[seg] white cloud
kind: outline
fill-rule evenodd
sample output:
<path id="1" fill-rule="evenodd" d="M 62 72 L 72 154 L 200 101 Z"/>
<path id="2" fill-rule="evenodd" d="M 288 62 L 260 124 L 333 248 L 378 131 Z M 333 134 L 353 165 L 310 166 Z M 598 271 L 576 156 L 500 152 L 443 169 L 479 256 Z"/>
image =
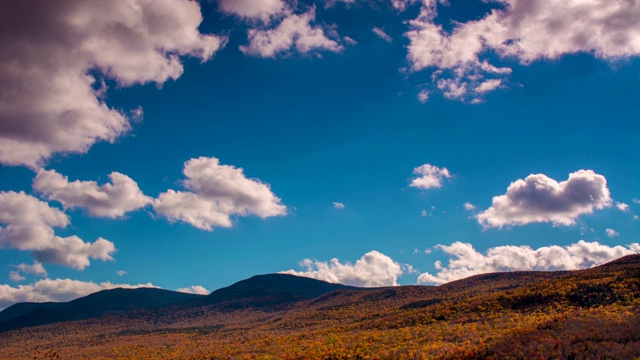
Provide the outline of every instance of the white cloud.
<path id="1" fill-rule="evenodd" d="M 417 19 L 410 21 L 411 29 L 404 35 L 409 38 L 408 57 L 414 71 L 430 68 L 435 70 L 433 77 L 448 98 L 473 101 L 483 94 L 500 87 L 506 75 L 512 71 L 508 68 L 499 68 L 482 59 L 491 53 L 496 53 L 503 58 L 514 58 L 525 64 L 541 59 L 555 59 L 567 54 L 588 53 L 607 59 L 640 55 L 640 29 L 636 25 L 640 12 L 640 3 L 630 1 L 586 0 L 582 1 L 548 0 L 519 1 L 515 0 L 496 0 L 501 5 L 480 19 L 457 24 L 450 33 L 434 22 L 437 12 L 436 0 L 424 1 L 423 9 Z M 457 91 L 447 90 L 455 84 Z M 445 83 L 438 82 L 445 79 Z"/>
<path id="2" fill-rule="evenodd" d="M 7 225 L 0 229 L 0 247 L 6 247 L 20 250 L 31 251 L 35 259 L 39 262 L 59 264 L 81 270 L 90 265 L 89 259 L 97 259 L 105 261 L 113 261 L 111 255 L 116 251 L 113 242 L 100 238 L 93 243 L 84 242 L 76 235 L 63 238 L 54 234 L 54 228 L 63 228 L 70 224 L 69 218 L 61 211 L 23 192 L 11 192 L 0 192 L 0 224 Z"/>
<path id="3" fill-rule="evenodd" d="M 9 276 L 10 280 L 14 282 L 20 282 L 25 280 L 26 278 L 15 271 L 10 271 Z"/>
<path id="4" fill-rule="evenodd" d="M 303 54 L 318 50 L 325 50 L 335 52 L 339 52 L 344 48 L 335 41 L 328 38 L 321 26 L 311 26 L 311 22 L 315 20 L 315 9 L 312 9 L 307 12 L 302 14 L 292 14 L 288 16 L 276 27 L 272 29 L 252 29 L 248 30 L 249 45 L 239 47 L 242 52 L 249 55 L 267 58 L 273 58 L 280 54 L 286 53 L 293 49 Z"/>
<path id="5" fill-rule="evenodd" d="M 120 276 L 123 276 L 127 274 L 127 272 L 123 270 L 118 270 L 120 271 L 116 271 L 116 274 Z"/>
<path id="6" fill-rule="evenodd" d="M 424 104 L 425 103 L 428 101 L 430 93 L 429 90 L 424 89 L 419 92 L 417 97 L 420 102 Z"/>
<path id="7" fill-rule="evenodd" d="M 397 280 L 404 272 L 401 265 L 394 261 L 389 257 L 375 250 L 366 254 L 354 264 L 348 262 L 342 263 L 336 258 L 331 259 L 330 263 L 305 259 L 299 264 L 307 269 L 304 271 L 298 271 L 292 270 L 284 271 L 283 273 L 307 277 L 334 283 L 360 287 L 371 287 L 394 286 L 398 285 Z"/>
<path id="8" fill-rule="evenodd" d="M 124 216 L 125 213 L 139 209 L 151 203 L 152 199 L 142 193 L 136 182 L 124 174 L 113 172 L 108 176 L 111 182 L 99 186 L 95 181 L 75 181 L 69 182 L 67 177 L 60 174 L 53 170 L 39 169 L 33 183 L 33 188 L 46 199 L 60 202 L 66 208 L 80 208 L 87 209 L 90 215 L 98 217 L 118 218 Z"/>
<path id="9" fill-rule="evenodd" d="M 4 92 L 0 99 L 0 163 L 8 165 L 26 165 L 34 168 L 40 165 L 54 153 L 86 153 L 93 144 L 100 141 L 112 142 L 131 129 L 130 121 L 142 112 L 135 108 L 131 115 L 107 106 L 104 101 L 105 87 L 96 90 L 94 70 L 124 86 L 154 82 L 161 84 L 170 79 L 176 79 L 184 72 L 180 57 L 184 55 L 195 56 L 206 62 L 224 43 L 224 38 L 200 34 L 198 30 L 202 17 L 198 2 L 183 0 L 138 0 L 82 1 L 68 0 L 46 1 L 23 0 L 15 3 L 0 2 L 0 41 L 4 50 L 0 53 L 0 81 Z"/>
<path id="10" fill-rule="evenodd" d="M 33 274 L 46 277 L 47 276 L 47 272 L 44 268 L 42 264 L 40 262 L 34 261 L 34 265 L 30 265 L 23 263 L 22 263 L 16 266 L 17 269 L 24 274 Z"/>
<path id="11" fill-rule="evenodd" d="M 640 199 L 634 198 L 632 200 L 633 203 L 640 204 Z"/>
<path id="12" fill-rule="evenodd" d="M 618 237 L 620 234 L 616 231 L 613 229 L 607 228 L 606 231 L 607 236 L 610 238 Z"/>
<path id="13" fill-rule="evenodd" d="M 5 308 L 19 302 L 64 302 L 88 295 L 98 291 L 117 288 L 126 288 L 157 287 L 150 283 L 133 285 L 127 284 L 115 284 L 108 282 L 97 283 L 66 279 L 43 279 L 29 285 L 19 285 L 16 287 L 0 284 L 0 309 Z"/>
<path id="14" fill-rule="evenodd" d="M 160 194 L 153 204 L 154 211 L 172 221 L 182 221 L 190 224 L 200 229 L 211 231 L 213 227 L 232 227 L 230 215 L 244 216 L 255 215 L 263 218 L 286 215 L 286 206 L 281 204 L 281 200 L 272 193 L 269 185 L 255 179 L 250 179 L 245 176 L 242 169 L 229 165 L 221 165 L 218 159 L 213 157 L 192 158 L 184 164 L 183 173 L 187 179 L 182 182 L 188 192 L 170 190 Z"/>
<path id="15" fill-rule="evenodd" d="M 415 175 L 419 175 L 419 177 L 412 180 L 410 186 L 422 189 L 438 188 L 442 187 L 442 180 L 446 178 L 452 178 L 447 168 L 441 168 L 429 164 L 425 164 L 418 167 L 414 168 L 413 172 Z"/>
<path id="16" fill-rule="evenodd" d="M 184 293 L 196 294 L 201 295 L 207 295 L 211 292 L 209 290 L 201 286 L 197 285 L 196 286 L 192 286 L 184 288 L 180 288 L 176 290 L 176 291 Z"/>
<path id="17" fill-rule="evenodd" d="M 476 251 L 470 243 L 455 242 L 449 246 L 438 244 L 435 248 L 439 249 L 451 256 L 447 266 L 438 261 L 436 265 L 438 272 L 434 275 L 427 273 L 421 274 L 418 279 L 418 283 L 428 283 L 441 284 L 478 274 L 496 272 L 519 271 L 542 271 L 573 270 L 587 268 L 605 263 L 630 254 L 640 252 L 640 244 L 636 243 L 626 246 L 616 246 L 612 247 L 594 242 L 587 242 L 581 239 L 578 243 L 567 246 L 555 246 L 541 247 L 535 250 L 527 246 L 500 246 L 488 249 L 485 254 Z"/>
<path id="18" fill-rule="evenodd" d="M 343 203 L 339 202 L 333 202 L 333 207 L 336 209 L 344 209 L 345 207 L 345 205 Z"/>
<path id="19" fill-rule="evenodd" d="M 380 28 L 376 27 L 373 27 L 372 30 L 377 36 L 389 43 L 390 43 L 393 41 L 392 37 L 391 37 Z"/>
<path id="20" fill-rule="evenodd" d="M 574 225 L 577 217 L 584 214 L 590 214 L 596 209 L 601 209 L 611 206 L 612 202 L 605 177 L 590 170 L 580 170 L 569 175 L 569 179 L 559 183 L 543 174 L 531 174 L 524 180 L 520 179 L 510 184 L 505 195 L 497 196 L 493 198 L 491 207 L 477 215 L 477 221 L 486 228 L 516 225 L 523 225 L 536 222 L 550 222 L 556 225 Z"/>
<path id="21" fill-rule="evenodd" d="M 616 207 L 620 210 L 626 212 L 630 210 L 628 204 L 620 202 L 616 202 Z"/>
<path id="22" fill-rule="evenodd" d="M 264 22 L 268 22 L 274 17 L 276 17 L 288 12 L 288 8 L 284 1 L 280 0 L 218 0 L 219 7 L 221 11 L 229 14 L 233 14 L 246 19 L 259 19 Z"/>
<path id="23" fill-rule="evenodd" d="M 469 202 L 466 202 L 464 205 L 464 209 L 467 211 L 472 211 L 476 210 L 476 206 Z"/>

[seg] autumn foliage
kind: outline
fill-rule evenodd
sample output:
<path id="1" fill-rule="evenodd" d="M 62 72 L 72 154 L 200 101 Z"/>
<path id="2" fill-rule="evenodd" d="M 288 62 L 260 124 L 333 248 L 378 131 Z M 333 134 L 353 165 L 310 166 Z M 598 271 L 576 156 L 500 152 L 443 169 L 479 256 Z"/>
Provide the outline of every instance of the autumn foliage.
<path id="1" fill-rule="evenodd" d="M 0 333 L 0 359 L 41 359 L 43 354 L 55 353 L 61 359 L 91 358 L 98 359 L 445 359 L 640 359 L 640 256 L 635 255 L 595 268 L 572 272 L 523 272 L 481 275 L 437 287 L 409 286 L 375 289 L 346 289 L 331 292 L 310 300 L 295 302 L 283 308 L 262 307 L 226 308 L 219 305 L 177 305 L 157 310 L 137 310 L 123 314 L 33 327 Z"/>

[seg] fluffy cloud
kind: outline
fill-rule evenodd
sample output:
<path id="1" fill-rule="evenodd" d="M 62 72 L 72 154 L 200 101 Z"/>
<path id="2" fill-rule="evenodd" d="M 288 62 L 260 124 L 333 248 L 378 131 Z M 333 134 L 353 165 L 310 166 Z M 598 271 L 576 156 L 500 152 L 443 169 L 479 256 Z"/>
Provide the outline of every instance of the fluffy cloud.
<path id="1" fill-rule="evenodd" d="M 377 36 L 389 43 L 390 43 L 394 40 L 380 28 L 376 27 L 375 26 L 372 30 Z"/>
<path id="2" fill-rule="evenodd" d="M 620 202 L 616 202 L 616 207 L 620 210 L 626 212 L 630 210 L 628 204 Z"/>
<path id="3" fill-rule="evenodd" d="M 0 192 L 0 224 L 7 225 L 0 229 L 0 247 L 7 247 L 31 252 L 37 261 L 47 263 L 55 263 L 81 270 L 90 265 L 89 259 L 97 259 L 105 261 L 114 260 L 111 256 L 115 251 L 114 243 L 99 237 L 94 243 L 83 242 L 78 236 L 70 236 L 64 238 L 54 235 L 54 228 L 65 228 L 70 222 L 68 216 L 61 211 L 23 192 L 12 192 Z"/>
<path id="4" fill-rule="evenodd" d="M 354 264 L 348 262 L 342 263 L 336 258 L 331 259 L 330 263 L 305 259 L 299 264 L 307 269 L 304 271 L 298 271 L 292 270 L 284 271 L 284 273 L 312 278 L 329 282 L 360 287 L 371 287 L 394 286 L 398 285 L 397 280 L 404 272 L 401 265 L 394 261 L 389 257 L 375 250 L 366 254 Z"/>
<path id="5" fill-rule="evenodd" d="M 186 293 L 202 295 L 207 295 L 211 292 L 209 290 L 201 286 L 197 285 L 196 286 L 192 286 L 184 288 L 180 288 L 175 291 Z"/>
<path id="6" fill-rule="evenodd" d="M 35 261 L 33 265 L 29 265 L 24 263 L 22 263 L 16 266 L 17 269 L 24 274 L 33 274 L 46 277 L 47 276 L 47 272 L 44 268 L 42 264 L 42 263 Z"/>
<path id="7" fill-rule="evenodd" d="M 183 173 L 187 179 L 182 182 L 187 192 L 170 190 L 160 194 L 153 204 L 154 211 L 172 221 L 182 221 L 190 224 L 200 229 L 211 231 L 213 227 L 232 227 L 231 215 L 244 216 L 254 215 L 264 218 L 275 216 L 286 215 L 286 207 L 281 204 L 281 200 L 271 192 L 269 185 L 255 179 L 249 179 L 243 174 L 243 169 L 228 165 L 221 165 L 216 157 L 199 157 L 185 162 Z"/>
<path id="8" fill-rule="evenodd" d="M 300 53 L 305 54 L 317 50 L 325 50 L 335 52 L 341 51 L 343 47 L 335 41 L 328 38 L 321 26 L 311 26 L 311 22 L 315 20 L 315 9 L 312 9 L 307 12 L 302 14 L 292 14 L 288 16 L 276 27 L 272 29 L 252 29 L 248 30 L 249 45 L 239 47 L 244 54 L 267 58 L 273 58 L 279 54 L 286 53 L 294 48 Z"/>
<path id="9" fill-rule="evenodd" d="M 333 202 L 333 207 L 336 209 L 344 209 L 345 207 L 345 205 L 343 203 L 339 202 Z"/>
<path id="10" fill-rule="evenodd" d="M 524 180 L 520 179 L 510 184 L 505 195 L 494 197 L 490 208 L 478 214 L 476 220 L 486 228 L 495 227 L 501 228 L 506 225 L 523 225 L 535 222 L 550 222 L 556 225 L 574 225 L 577 217 L 584 214 L 590 214 L 596 209 L 601 209 L 611 206 L 612 202 L 605 177 L 590 170 L 580 170 L 569 175 L 569 179 L 559 183 L 543 174 L 531 174 Z"/>
<path id="11" fill-rule="evenodd" d="M 457 24 L 449 34 L 433 21 L 437 15 L 437 5 L 435 0 L 425 0 L 420 16 L 410 22 L 411 29 L 405 34 L 409 38 L 408 57 L 414 71 L 430 68 L 435 69 L 433 80 L 448 98 L 477 101 L 482 94 L 501 87 L 505 76 L 512 71 L 508 68 L 499 68 L 482 59 L 492 52 L 504 58 L 514 58 L 525 64 L 541 59 L 555 59 L 564 55 L 582 52 L 592 53 L 599 57 L 608 59 L 640 55 L 640 29 L 636 25 L 640 12 L 640 3 L 633 1 L 588 0 L 582 1 L 548 0 L 496 0 L 499 6 L 481 19 Z"/>
<path id="12" fill-rule="evenodd" d="M 476 210 L 476 206 L 473 204 L 469 202 L 466 202 L 463 206 L 466 211 L 474 211 Z"/>
<path id="13" fill-rule="evenodd" d="M 265 22 L 267 22 L 272 18 L 287 12 L 288 7 L 283 0 L 218 0 L 220 10 L 225 13 L 237 15 L 237 16 L 248 19 L 260 19 Z"/>
<path id="14" fill-rule="evenodd" d="M 157 287 L 150 283 L 133 285 L 127 284 L 114 284 L 109 282 L 97 283 L 66 279 L 44 279 L 29 285 L 20 285 L 16 287 L 0 284 L 0 309 L 5 308 L 16 303 L 23 302 L 66 302 L 98 291 L 117 288 L 128 288 Z"/>
<path id="15" fill-rule="evenodd" d="M 441 168 L 429 164 L 425 164 L 415 168 L 414 167 L 413 174 L 420 176 L 412 180 L 410 186 L 422 189 L 438 188 L 442 187 L 442 180 L 446 178 L 452 178 L 447 168 Z"/>
<path id="16" fill-rule="evenodd" d="M 581 239 L 578 243 L 567 246 L 554 246 L 542 247 L 535 250 L 527 246 L 502 246 L 491 248 L 484 254 L 476 251 L 470 243 L 455 242 L 449 246 L 443 245 L 437 245 L 436 247 L 452 257 L 445 268 L 439 261 L 435 264 L 438 271 L 435 275 L 428 273 L 421 274 L 418 279 L 418 283 L 428 283 L 441 284 L 478 274 L 495 272 L 518 271 L 544 271 L 571 270 L 587 268 L 608 262 L 629 254 L 640 252 L 640 244 L 636 243 L 632 244 L 627 247 L 621 246 L 612 247 L 594 242 L 586 242 Z"/>
<path id="17" fill-rule="evenodd" d="M 607 228 L 605 232 L 606 232 L 607 236 L 610 238 L 618 237 L 620 235 L 617 231 L 613 229 Z"/>
<path id="18" fill-rule="evenodd" d="M 141 113 L 139 108 L 130 114 L 108 107 L 103 100 L 105 89 L 94 75 L 94 70 L 123 86 L 153 82 L 161 84 L 169 79 L 177 79 L 183 71 L 180 55 L 195 56 L 206 62 L 224 43 L 224 38 L 200 34 L 198 30 L 202 17 L 198 2 L 183 0 L 123 0 L 101 1 L 61 0 L 55 1 L 25 0 L 13 3 L 0 2 L 0 42 L 4 48 L 0 55 L 0 81 L 3 91 L 0 97 L 0 163 L 11 165 L 26 165 L 35 168 L 54 153 L 85 153 L 97 141 L 114 142 L 118 137 L 130 130 L 130 121 Z"/>
<path id="19" fill-rule="evenodd" d="M 25 280 L 26 278 L 15 271 L 10 271 L 9 276 L 10 280 L 14 282 L 20 282 Z"/>
<path id="20" fill-rule="evenodd" d="M 75 181 L 69 182 L 67 177 L 60 174 L 53 170 L 39 169 L 33 183 L 33 188 L 48 200 L 54 200 L 59 202 L 66 208 L 85 208 L 91 216 L 114 218 L 122 217 L 127 212 L 139 209 L 151 203 L 152 199 L 142 193 L 136 182 L 124 174 L 113 172 L 108 176 L 111 182 L 100 186 L 94 181 Z"/>

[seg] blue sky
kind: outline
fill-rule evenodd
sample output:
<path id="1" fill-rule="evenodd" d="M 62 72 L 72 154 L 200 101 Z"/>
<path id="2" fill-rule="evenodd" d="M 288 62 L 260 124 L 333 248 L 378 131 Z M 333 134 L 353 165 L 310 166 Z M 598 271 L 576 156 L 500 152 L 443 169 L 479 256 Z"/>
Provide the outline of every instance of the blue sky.
<path id="1" fill-rule="evenodd" d="M 637 24 L 640 6 L 631 2 L 499 1 L 317 1 L 254 0 L 182 1 L 43 2 L 33 0 L 9 9 L 1 5 L 3 50 L 0 61 L 0 308 L 21 301 L 65 300 L 113 286 L 152 286 L 204 293 L 257 274 L 283 271 L 358 286 L 443 283 L 476 273 L 515 270 L 584 269 L 640 250 L 640 180 L 637 95 L 640 85 L 640 29 Z"/>

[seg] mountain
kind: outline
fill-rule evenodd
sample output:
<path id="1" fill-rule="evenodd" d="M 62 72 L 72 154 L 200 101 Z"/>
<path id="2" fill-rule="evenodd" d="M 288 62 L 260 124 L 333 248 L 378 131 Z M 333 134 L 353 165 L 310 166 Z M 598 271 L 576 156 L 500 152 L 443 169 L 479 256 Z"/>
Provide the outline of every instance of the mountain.
<path id="1" fill-rule="evenodd" d="M 68 302 L 60 303 L 49 302 L 45 303 L 17 303 L 0 312 L 0 331 L 3 331 L 25 327 L 75 320 L 87 319 L 109 314 L 124 313 L 136 309 L 153 309 L 198 298 L 203 295 L 189 294 L 154 288 L 143 288 L 129 289 L 117 288 L 97 292 Z"/>
<path id="2" fill-rule="evenodd" d="M 358 289 L 354 287 L 331 283 L 309 278 L 280 273 L 274 274 L 258 275 L 238 282 L 230 286 L 214 291 L 205 298 L 194 300 L 194 304 L 216 305 L 219 309 L 232 310 L 247 308 L 262 308 L 279 309 L 304 300 L 309 300 L 330 292 L 338 290 Z"/>
<path id="3" fill-rule="evenodd" d="M 603 265 L 584 270 L 549 272 L 515 272 L 478 275 L 439 286 L 402 286 L 368 289 L 350 287 L 282 274 L 259 275 L 216 291 L 210 294 L 152 309 L 94 317 L 80 321 L 67 321 L 6 331 L 0 334 L 0 359 L 38 358 L 38 351 L 54 351 L 62 358 L 226 359 L 241 358 L 286 359 L 488 359 L 512 358 L 533 359 L 640 359 L 640 255 L 631 255 Z M 23 304 L 11 310 L 21 318 L 34 304 Z M 92 296 L 77 300 L 80 304 Z"/>

